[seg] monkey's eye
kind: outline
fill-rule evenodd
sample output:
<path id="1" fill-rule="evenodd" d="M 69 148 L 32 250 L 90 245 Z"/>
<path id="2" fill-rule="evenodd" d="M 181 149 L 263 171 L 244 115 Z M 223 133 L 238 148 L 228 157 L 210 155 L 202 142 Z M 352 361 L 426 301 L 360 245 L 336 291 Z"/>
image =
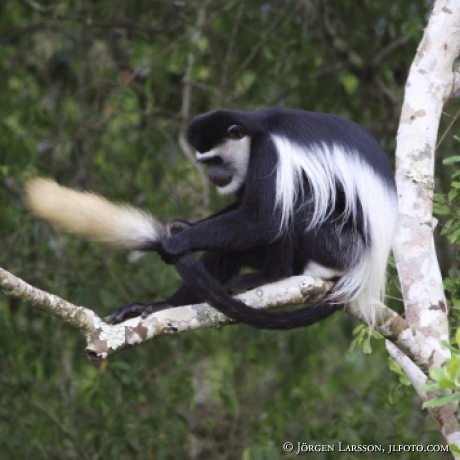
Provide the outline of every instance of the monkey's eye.
<path id="1" fill-rule="evenodd" d="M 245 136 L 246 132 L 244 127 L 240 125 L 233 125 L 228 128 L 227 135 L 228 133 L 228 138 L 232 140 L 237 140 L 241 139 Z"/>

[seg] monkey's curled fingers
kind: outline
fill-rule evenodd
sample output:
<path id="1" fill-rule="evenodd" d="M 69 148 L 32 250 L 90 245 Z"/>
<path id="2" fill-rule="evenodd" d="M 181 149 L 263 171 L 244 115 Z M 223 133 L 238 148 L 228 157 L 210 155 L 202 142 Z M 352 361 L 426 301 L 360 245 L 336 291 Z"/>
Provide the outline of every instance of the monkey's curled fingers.
<path id="1" fill-rule="evenodd" d="M 121 322 L 129 318 L 140 316 L 145 319 L 149 314 L 166 309 L 171 308 L 171 306 L 165 302 L 157 302 L 155 303 L 134 303 L 123 306 L 116 309 L 110 315 L 105 318 L 105 321 L 110 324 L 116 324 Z"/>
<path id="2" fill-rule="evenodd" d="M 166 224 L 166 228 L 168 236 L 173 236 L 192 226 L 193 226 L 193 224 L 189 222 L 182 219 L 174 219 L 172 220 Z"/>
<path id="3" fill-rule="evenodd" d="M 177 260 L 188 252 L 186 249 L 181 247 L 180 243 L 181 241 L 177 241 L 174 236 L 165 240 L 161 241 L 160 247 L 157 249 L 157 253 L 158 253 L 163 261 L 167 264 L 176 264 Z"/>

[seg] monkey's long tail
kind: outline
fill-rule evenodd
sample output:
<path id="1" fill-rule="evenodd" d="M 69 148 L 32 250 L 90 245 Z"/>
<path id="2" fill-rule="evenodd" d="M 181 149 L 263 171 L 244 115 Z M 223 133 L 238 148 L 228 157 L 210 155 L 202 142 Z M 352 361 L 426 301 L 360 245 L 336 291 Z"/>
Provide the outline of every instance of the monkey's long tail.
<path id="1" fill-rule="evenodd" d="M 159 242 L 167 236 L 166 227 L 146 212 L 125 203 L 113 203 L 98 195 L 88 192 L 79 192 L 59 185 L 54 180 L 42 178 L 35 178 L 26 182 L 25 187 L 27 204 L 34 214 L 41 218 L 49 221 L 58 227 L 72 234 L 78 235 L 90 240 L 102 242 L 129 249 L 142 249 L 144 245 L 152 248 L 152 243 Z"/>
<path id="2" fill-rule="evenodd" d="M 325 300 L 306 307 L 302 307 L 292 311 L 284 312 L 273 312 L 251 307 L 227 293 L 217 280 L 210 275 L 201 262 L 190 255 L 185 255 L 176 262 L 175 266 L 184 281 L 198 290 L 204 300 L 229 317 L 236 321 L 244 323 L 260 329 L 285 330 L 312 325 L 326 318 L 344 307 L 344 303 L 329 303 Z"/>

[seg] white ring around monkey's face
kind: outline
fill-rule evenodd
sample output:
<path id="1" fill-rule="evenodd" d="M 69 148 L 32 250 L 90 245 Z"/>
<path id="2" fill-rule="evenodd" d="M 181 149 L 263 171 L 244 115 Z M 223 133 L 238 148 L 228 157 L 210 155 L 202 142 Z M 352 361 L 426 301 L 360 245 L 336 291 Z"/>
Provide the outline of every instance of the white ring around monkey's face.
<path id="1" fill-rule="evenodd" d="M 227 184 L 222 186 L 216 185 L 219 192 L 225 194 L 236 192 L 245 183 L 249 163 L 250 153 L 250 136 L 244 136 L 243 138 L 236 140 L 229 139 L 206 153 L 196 153 L 196 157 L 199 162 L 212 164 L 212 160 L 217 160 L 221 159 L 222 163 L 219 167 L 231 173 L 231 181 Z M 213 180 L 210 181 L 215 183 Z"/>

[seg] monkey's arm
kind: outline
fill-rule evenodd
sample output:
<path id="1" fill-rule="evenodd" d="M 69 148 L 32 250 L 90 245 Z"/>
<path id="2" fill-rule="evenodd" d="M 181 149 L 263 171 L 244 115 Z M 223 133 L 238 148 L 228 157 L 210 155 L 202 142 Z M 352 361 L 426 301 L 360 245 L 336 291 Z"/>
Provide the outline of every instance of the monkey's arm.
<path id="1" fill-rule="evenodd" d="M 170 263 L 183 254 L 196 251 L 219 250 L 244 251 L 256 247 L 268 244 L 275 238 L 278 230 L 278 221 L 272 216 L 261 216 L 259 211 L 250 212 L 243 207 L 206 220 L 186 229 L 179 234 L 163 240 L 159 252 L 165 261 Z"/>
<path id="2" fill-rule="evenodd" d="M 222 209 L 194 223 L 193 225 L 198 225 L 202 224 L 202 223 L 218 217 L 222 215 L 236 210 L 241 206 L 241 202 L 240 201 L 236 201 Z"/>

